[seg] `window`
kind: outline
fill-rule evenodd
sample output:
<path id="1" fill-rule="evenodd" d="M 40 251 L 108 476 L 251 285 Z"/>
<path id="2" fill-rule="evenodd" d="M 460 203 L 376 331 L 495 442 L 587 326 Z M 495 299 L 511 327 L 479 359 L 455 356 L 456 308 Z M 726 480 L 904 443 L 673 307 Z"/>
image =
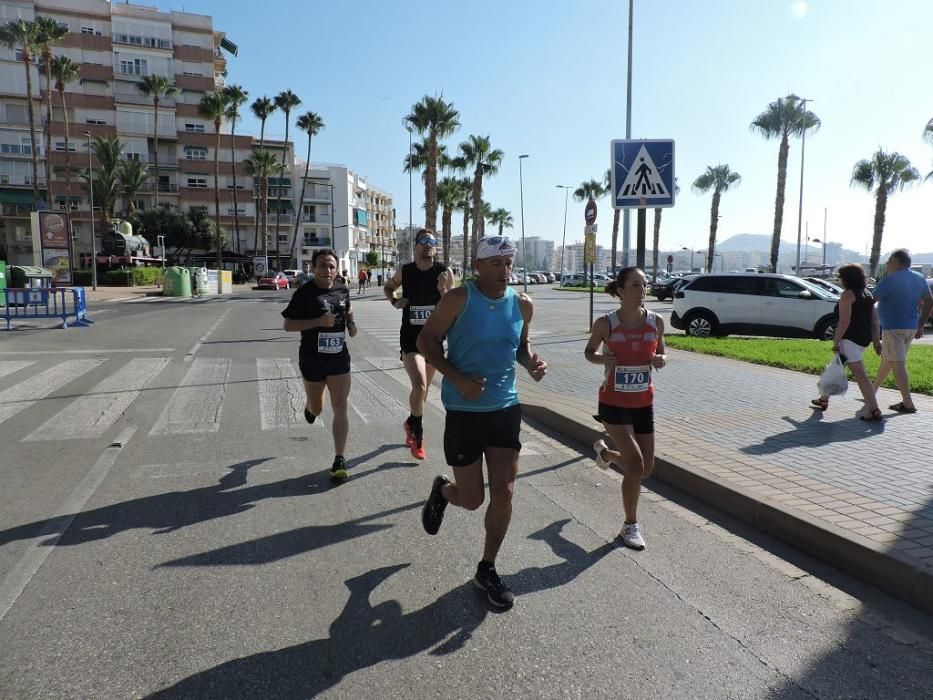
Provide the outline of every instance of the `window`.
<path id="1" fill-rule="evenodd" d="M 188 212 L 189 216 L 206 215 L 208 212 L 208 207 L 201 205 L 195 205 L 193 206 L 189 206 Z"/>
<path id="2" fill-rule="evenodd" d="M 207 184 L 207 177 L 195 177 L 189 176 L 187 179 L 187 186 L 190 188 L 195 188 L 206 189 L 208 185 Z"/>
<path id="3" fill-rule="evenodd" d="M 186 146 L 184 150 L 186 159 L 191 160 L 206 160 L 208 153 L 207 148 Z"/>
<path id="4" fill-rule="evenodd" d="M 789 280 L 770 278 L 764 280 L 767 295 L 785 298 L 800 298 L 800 293 L 806 290 L 803 287 Z"/>
<path id="5" fill-rule="evenodd" d="M 119 63 L 119 72 L 124 74 L 148 76 L 148 63 L 146 59 L 138 58 L 129 58 L 127 59 L 121 59 Z"/>
<path id="6" fill-rule="evenodd" d="M 124 152 L 123 157 L 124 155 L 124 160 L 133 160 L 138 161 L 142 160 L 143 162 L 147 161 L 145 155 L 137 152 Z"/>
<path id="7" fill-rule="evenodd" d="M 204 125 L 199 123 L 185 123 L 185 131 L 191 133 L 204 133 Z"/>
<path id="8" fill-rule="evenodd" d="M 28 117 L 27 108 L 25 105 L 15 104 L 6 104 L 6 123 L 12 125 L 24 126 L 28 125 Z"/>
<path id="9" fill-rule="evenodd" d="M 89 118 L 85 120 L 87 124 L 96 125 L 106 125 L 106 121 L 102 119 L 94 118 Z"/>
<path id="10" fill-rule="evenodd" d="M 55 141 L 55 151 L 65 151 L 65 141 Z M 69 142 L 67 151 L 71 152 L 75 152 L 76 148 L 75 143 Z"/>
<path id="11" fill-rule="evenodd" d="M 80 31 L 81 35 L 93 35 L 96 33 L 94 27 L 88 26 L 81 26 Z"/>

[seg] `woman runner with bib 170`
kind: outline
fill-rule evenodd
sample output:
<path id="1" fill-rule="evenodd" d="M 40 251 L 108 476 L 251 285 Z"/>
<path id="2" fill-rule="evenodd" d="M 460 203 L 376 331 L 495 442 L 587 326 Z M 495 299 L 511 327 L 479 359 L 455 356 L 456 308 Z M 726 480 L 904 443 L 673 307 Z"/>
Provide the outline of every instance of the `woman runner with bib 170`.
<path id="1" fill-rule="evenodd" d="M 605 379 L 599 390 L 599 416 L 616 449 L 611 451 L 602 439 L 594 444 L 597 466 L 605 470 L 613 463 L 623 475 L 622 497 L 625 520 L 619 537 L 626 546 L 638 550 L 644 549 L 645 545 L 637 519 L 637 507 L 642 479 L 650 477 L 654 466 L 653 371 L 666 365 L 663 340 L 664 324 L 660 317 L 643 307 L 647 286 L 645 273 L 637 267 L 627 267 L 620 272 L 616 281 L 608 283 L 605 291 L 620 300 L 620 309 L 595 320 L 585 351 L 586 361 L 605 366 Z"/>

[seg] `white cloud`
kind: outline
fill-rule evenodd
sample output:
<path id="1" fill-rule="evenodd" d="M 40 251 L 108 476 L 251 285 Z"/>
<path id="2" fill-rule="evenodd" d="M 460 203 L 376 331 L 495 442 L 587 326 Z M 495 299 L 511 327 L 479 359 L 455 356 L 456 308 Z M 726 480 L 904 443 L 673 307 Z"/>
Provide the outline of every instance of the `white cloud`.
<path id="1" fill-rule="evenodd" d="M 800 19 L 807 15 L 808 9 L 808 3 L 801 1 L 795 2 L 790 7 L 792 15 L 796 18 Z"/>

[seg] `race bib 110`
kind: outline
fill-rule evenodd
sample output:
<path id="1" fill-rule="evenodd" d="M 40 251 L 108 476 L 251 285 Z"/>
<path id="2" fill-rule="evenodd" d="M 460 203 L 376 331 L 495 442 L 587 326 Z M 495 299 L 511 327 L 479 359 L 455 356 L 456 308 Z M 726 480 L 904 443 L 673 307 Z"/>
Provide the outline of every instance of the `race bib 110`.
<path id="1" fill-rule="evenodd" d="M 614 390 L 621 392 L 644 392 L 649 388 L 651 381 L 651 375 L 650 366 L 646 365 L 642 366 L 616 366 L 614 377 Z"/>
<path id="2" fill-rule="evenodd" d="M 409 306 L 409 321 L 411 325 L 424 326 L 436 306 L 431 305 L 429 306 Z"/>
<path id="3" fill-rule="evenodd" d="M 318 344 L 317 349 L 319 353 L 330 354 L 336 354 L 342 352 L 344 345 L 344 332 L 321 332 L 318 336 Z"/>

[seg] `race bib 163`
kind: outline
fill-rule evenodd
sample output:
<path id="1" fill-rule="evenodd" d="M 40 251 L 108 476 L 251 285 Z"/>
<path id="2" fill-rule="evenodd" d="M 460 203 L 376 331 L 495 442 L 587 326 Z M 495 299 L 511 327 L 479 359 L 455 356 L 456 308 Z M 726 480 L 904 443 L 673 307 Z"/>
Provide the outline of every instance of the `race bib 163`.
<path id="1" fill-rule="evenodd" d="M 318 344 L 317 349 L 319 353 L 332 354 L 340 353 L 343 349 L 344 345 L 344 332 L 321 332 L 318 336 Z"/>

